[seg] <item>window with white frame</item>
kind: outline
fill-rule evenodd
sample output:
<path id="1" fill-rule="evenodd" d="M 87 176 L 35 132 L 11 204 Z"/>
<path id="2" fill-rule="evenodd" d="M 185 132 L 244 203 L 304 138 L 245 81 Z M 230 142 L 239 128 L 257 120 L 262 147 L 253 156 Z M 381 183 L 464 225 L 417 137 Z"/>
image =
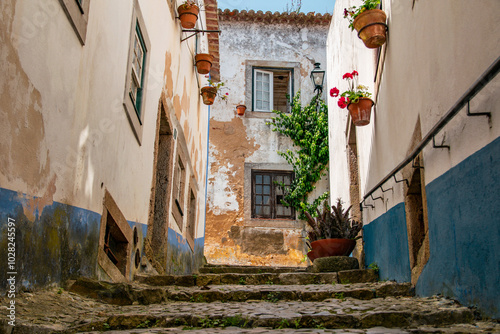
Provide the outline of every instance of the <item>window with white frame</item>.
<path id="1" fill-rule="evenodd" d="M 145 88 L 147 85 L 147 71 L 149 59 L 150 42 L 145 28 L 145 24 L 137 0 L 134 0 L 134 9 L 132 19 L 132 25 L 131 30 L 127 72 L 124 99 L 124 107 L 136 138 L 140 145 L 142 140 L 142 127 L 145 109 Z"/>
<path id="2" fill-rule="evenodd" d="M 85 44 L 87 28 L 89 11 L 90 5 L 90 0 L 59 0 L 60 3 L 74 30 L 81 44 L 83 45 Z"/>
<path id="3" fill-rule="evenodd" d="M 253 70 L 253 88 L 252 92 L 253 98 L 253 110 L 256 111 L 270 112 L 274 110 L 278 110 L 284 112 L 290 112 L 290 102 L 293 95 L 293 69 L 289 68 L 276 68 L 254 67 Z"/>

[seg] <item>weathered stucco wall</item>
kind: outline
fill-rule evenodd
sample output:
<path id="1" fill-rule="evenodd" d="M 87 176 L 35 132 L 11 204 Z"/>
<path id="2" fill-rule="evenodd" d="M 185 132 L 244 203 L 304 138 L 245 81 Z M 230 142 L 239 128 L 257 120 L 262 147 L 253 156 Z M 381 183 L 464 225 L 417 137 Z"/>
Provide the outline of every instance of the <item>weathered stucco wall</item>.
<path id="1" fill-rule="evenodd" d="M 199 95 L 199 81 L 192 62 L 195 41 L 180 43 L 181 32 L 174 7 L 165 2 L 138 1 L 151 47 L 148 51 L 147 84 L 143 97 L 143 128 L 141 142 L 136 139 L 123 106 L 129 51 L 134 1 L 91 1 L 85 46 L 81 44 L 58 0 L 28 1 L 6 0 L 0 6 L 0 69 L 3 74 L 0 80 L 0 113 L 3 121 L 0 125 L 0 190 L 6 193 L 1 204 L 19 223 L 19 250 L 29 242 L 38 245 L 31 251 L 25 247 L 17 266 L 27 269 L 22 275 L 24 285 L 45 285 L 78 275 L 95 276 L 97 272 L 96 259 L 99 231 L 105 190 L 109 191 L 126 219 L 139 225 L 141 243 L 146 234 L 150 204 L 159 103 L 162 92 L 168 99 L 168 116 L 177 132 L 177 141 L 186 147 L 189 163 L 187 167 L 197 189 L 197 225 L 196 238 L 203 240 L 207 144 L 207 107 L 202 104 Z M 1 216 L 0 229 L 4 231 L 8 220 Z M 38 261 L 38 253 L 52 254 Z M 207 48 L 206 37 L 199 46 Z M 46 280 L 38 279 L 42 273 L 48 275 Z M 40 268 L 29 269 L 37 261 Z M 57 269 L 44 265 L 50 261 Z M 79 269 L 79 263 L 88 263 Z"/>
<path id="2" fill-rule="evenodd" d="M 326 64 L 325 39 L 327 26 L 306 25 L 292 23 L 286 24 L 280 23 L 264 24 L 245 20 L 239 22 L 221 19 L 220 24 L 222 32 L 220 39 L 221 80 L 230 91 L 226 102 L 216 102 L 211 110 L 210 133 L 210 172 L 209 176 L 205 254 L 209 262 L 216 263 L 265 265 L 305 265 L 304 222 L 297 220 L 273 219 L 251 219 L 251 169 L 280 170 L 293 170 L 277 152 L 293 148 L 288 138 L 271 131 L 271 127 L 266 124 L 272 117 L 273 113 L 252 111 L 252 66 L 277 67 L 294 67 L 294 92 L 302 91 L 303 105 L 312 98 L 313 88 L 309 76 L 315 62 Z M 237 116 L 235 108 L 237 104 L 246 104 L 247 108 L 244 116 Z M 321 194 L 328 189 L 327 181 L 321 181 L 314 196 Z"/>
<path id="3" fill-rule="evenodd" d="M 416 189 L 423 203 L 419 213 L 423 224 L 417 228 L 412 224 L 415 196 L 406 185 L 389 180 L 382 188 L 391 190 L 383 194 L 383 200 L 367 199 L 365 203 L 376 207 L 364 209 L 367 266 L 372 261 L 378 261 L 383 276 L 390 279 L 407 279 L 417 286 L 417 293 L 424 295 L 441 293 L 457 299 L 469 305 L 476 305 L 487 314 L 498 317 L 498 310 L 490 307 L 499 296 L 491 293 L 491 287 L 497 286 L 498 274 L 496 269 L 491 271 L 491 261 L 499 252 L 497 228 L 483 230 L 479 217 L 496 216 L 496 194 L 500 187 L 493 170 L 498 167 L 493 158 L 500 133 L 499 96 L 500 80 L 498 76 L 470 102 L 471 112 L 491 111 L 492 115 L 490 122 L 486 117 L 467 117 L 465 107 L 436 137 L 436 144 L 450 145 L 450 150 L 433 148 L 432 143 L 426 146 L 418 160 L 424 168 L 416 174 L 411 164 L 396 175 L 398 179 L 407 178 L 419 185 Z M 377 50 L 366 49 L 355 33 L 349 31 L 347 20 L 343 19 L 343 9 L 359 3 L 349 0 L 337 0 L 328 40 L 328 53 L 334 58 L 329 67 L 329 88 L 336 85 L 331 79 L 353 69 L 360 71 L 360 83 L 368 85 L 375 94 L 376 107 L 372 111 L 371 125 L 356 130 L 362 196 L 403 160 L 416 145 L 493 62 L 500 53 L 499 27 L 494 23 L 500 12 L 495 0 L 476 3 L 472 11 L 465 1 L 413 2 L 382 1 L 382 9 L 387 12 L 389 30 L 387 43 L 382 47 L 380 59 L 377 64 Z M 346 146 L 345 134 L 347 117 L 336 105 L 336 99 L 330 99 L 331 188 L 342 195 L 348 195 L 347 159 L 340 163 L 340 153 Z M 399 252 L 393 253 L 392 243 L 380 242 L 387 239 L 397 240 Z M 422 235 L 422 248 L 415 249 L 415 233 Z M 408 277 L 407 260 L 409 256 L 411 273 Z M 383 254 L 390 254 L 401 259 L 390 259 Z M 380 188 L 374 194 L 374 198 L 382 195 Z M 454 249 L 465 249 L 458 254 L 452 253 Z M 472 276 L 485 283 L 478 284 Z M 475 231 L 472 236 L 464 230 Z M 406 214 L 400 210 L 404 205 Z M 462 239 L 464 232 L 469 237 Z"/>

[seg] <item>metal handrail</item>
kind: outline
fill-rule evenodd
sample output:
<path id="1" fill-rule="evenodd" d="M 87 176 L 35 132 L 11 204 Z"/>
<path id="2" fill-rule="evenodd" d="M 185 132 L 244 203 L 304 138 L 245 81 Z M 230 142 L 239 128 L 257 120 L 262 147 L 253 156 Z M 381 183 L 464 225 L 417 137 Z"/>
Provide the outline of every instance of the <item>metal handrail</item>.
<path id="1" fill-rule="evenodd" d="M 498 57 L 479 78 L 472 85 L 450 109 L 434 126 L 411 153 L 374 187 L 368 192 L 364 196 L 363 200 L 360 205 L 379 188 L 404 167 L 412 161 L 435 136 L 439 131 L 443 129 L 445 125 L 449 123 L 454 116 L 481 90 L 500 72 L 500 57 Z"/>

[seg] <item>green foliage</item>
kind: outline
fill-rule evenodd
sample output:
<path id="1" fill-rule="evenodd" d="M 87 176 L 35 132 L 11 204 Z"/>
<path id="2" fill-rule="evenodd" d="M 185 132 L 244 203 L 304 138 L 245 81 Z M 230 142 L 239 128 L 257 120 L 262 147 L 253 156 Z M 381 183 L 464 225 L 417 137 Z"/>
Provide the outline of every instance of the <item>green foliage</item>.
<path id="1" fill-rule="evenodd" d="M 288 319 L 281 319 L 281 320 L 277 328 L 279 329 L 288 328 L 290 326 L 288 321 L 286 320 Z"/>
<path id="2" fill-rule="evenodd" d="M 151 323 L 151 321 L 149 320 L 145 320 L 145 321 L 136 326 L 136 328 L 149 328 Z"/>
<path id="3" fill-rule="evenodd" d="M 344 210 L 341 199 L 339 198 L 336 205 L 331 207 L 332 211 L 331 212 L 327 200 L 323 204 L 323 212 L 316 211 L 318 217 L 314 218 L 310 212 L 304 212 L 307 218 L 307 222 L 310 228 L 308 232 L 308 241 L 312 242 L 318 240 L 323 239 L 334 238 L 351 239 L 355 240 L 360 238 L 357 235 L 362 228 L 362 223 L 352 220 L 349 216 L 349 212 L 352 206 Z"/>
<path id="4" fill-rule="evenodd" d="M 240 277 L 239 280 L 239 284 L 241 285 L 245 285 L 246 283 L 246 278 L 244 277 Z"/>
<path id="5" fill-rule="evenodd" d="M 334 298 L 338 299 L 342 301 L 345 301 L 345 297 L 343 292 L 339 292 L 341 293 L 335 293 Z"/>
<path id="6" fill-rule="evenodd" d="M 272 130 L 288 137 L 292 140 L 297 149 L 284 152 L 277 152 L 292 166 L 296 176 L 288 188 L 283 184 L 279 185 L 285 189 L 285 195 L 281 203 L 288 207 L 292 207 L 300 213 L 299 219 L 306 219 L 304 212 L 316 212 L 316 208 L 328 197 L 328 193 L 323 194 L 312 202 L 308 204 L 308 194 L 315 190 L 315 185 L 325 173 L 329 160 L 328 133 L 328 108 L 324 101 L 317 96 L 313 97 L 309 104 L 303 107 L 300 102 L 300 91 L 293 99 L 291 113 L 284 113 L 280 111 L 273 111 L 278 115 L 268 124 L 272 126 Z"/>
<path id="7" fill-rule="evenodd" d="M 351 30 L 354 30 L 353 22 L 356 17 L 365 11 L 370 10 L 376 9 L 379 4 L 380 4 L 380 0 L 363 0 L 363 4 L 359 7 L 353 6 L 349 8 L 344 9 L 344 18 L 347 18 L 349 21 L 349 28 L 351 28 Z"/>
<path id="8" fill-rule="evenodd" d="M 375 262 L 371 263 L 368 267 L 368 269 L 374 270 L 374 271 L 378 273 L 379 272 L 379 268 L 377 263 Z"/>

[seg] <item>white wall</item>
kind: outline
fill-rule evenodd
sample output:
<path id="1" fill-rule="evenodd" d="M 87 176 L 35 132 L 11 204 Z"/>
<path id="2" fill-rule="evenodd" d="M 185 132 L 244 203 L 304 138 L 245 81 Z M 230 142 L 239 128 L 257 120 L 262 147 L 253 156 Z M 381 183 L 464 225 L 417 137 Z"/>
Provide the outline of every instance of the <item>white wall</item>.
<path id="1" fill-rule="evenodd" d="M 356 128 L 360 167 L 361 195 L 368 191 L 406 157 L 417 120 L 420 115 L 423 137 L 500 54 L 500 27 L 495 23 L 500 13 L 500 7 L 495 0 L 484 1 L 471 7 L 469 2 L 448 0 L 436 2 L 416 1 L 412 10 L 412 2 L 399 2 L 383 1 L 383 9 L 387 12 L 389 29 L 383 70 L 370 125 Z M 427 184 L 500 135 L 497 117 L 493 116 L 491 127 L 486 118 L 465 116 L 465 110 L 461 112 L 436 138 L 438 145 L 446 136 L 445 143 L 451 145 L 451 151 L 432 148 L 432 144 L 424 149 L 425 180 Z M 356 69 L 360 74 L 360 83 L 370 86 L 370 91 L 374 93 L 375 61 L 375 51 L 365 48 L 361 40 L 347 28 L 348 22 L 343 16 L 343 10 L 357 2 L 349 0 L 337 0 L 328 39 L 329 65 L 328 63 L 329 87 L 337 86 L 343 73 Z M 346 111 L 336 107 L 336 99 L 330 98 L 330 142 L 331 166 L 330 181 L 332 193 L 348 198 L 348 183 L 347 162 L 345 150 Z M 402 185 L 389 181 L 383 189 L 394 187 L 395 192 L 386 193 L 384 206 L 377 200 L 375 210 L 365 210 L 369 222 L 403 200 L 401 189 Z M 496 79 L 471 105 L 478 111 L 485 109 L 498 110 L 497 98 L 491 92 L 498 90 L 500 80 Z M 378 190 L 373 196 L 379 196 L 382 191 Z"/>

